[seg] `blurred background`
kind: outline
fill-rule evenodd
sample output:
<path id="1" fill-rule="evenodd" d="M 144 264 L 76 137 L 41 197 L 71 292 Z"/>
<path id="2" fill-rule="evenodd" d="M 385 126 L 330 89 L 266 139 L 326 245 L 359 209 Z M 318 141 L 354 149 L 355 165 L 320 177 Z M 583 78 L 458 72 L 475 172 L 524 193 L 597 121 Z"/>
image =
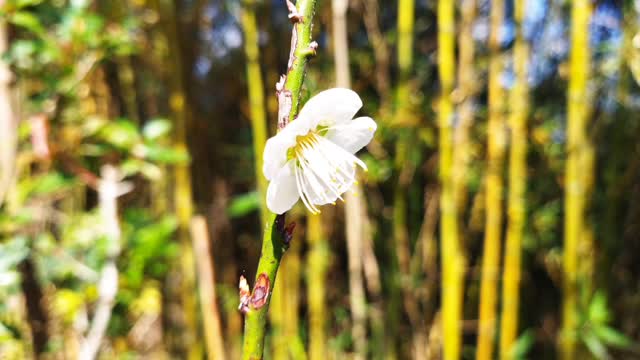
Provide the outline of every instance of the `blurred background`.
<path id="1" fill-rule="evenodd" d="M 373 117 L 379 125 L 374 141 L 358 154 L 370 170 L 360 175 L 359 197 L 323 209 L 319 217 L 308 216 L 300 203 L 286 217 L 297 224 L 272 294 L 265 359 L 441 359 L 443 347 L 449 358 L 638 359 L 640 335 L 640 162 L 640 2 L 629 0 L 460 0 L 423 1 L 325 0 L 317 3 L 312 37 L 320 46 L 307 67 L 303 98 L 337 85 L 354 89 L 363 99 L 362 115 Z M 277 117 L 276 81 L 286 71 L 292 29 L 285 0 L 46 0 L 0 0 L 0 317 L 0 359 L 169 359 L 239 359 L 243 328 L 237 286 L 241 274 L 253 281 L 260 251 L 265 182 L 260 168 L 264 140 L 275 133 Z"/>

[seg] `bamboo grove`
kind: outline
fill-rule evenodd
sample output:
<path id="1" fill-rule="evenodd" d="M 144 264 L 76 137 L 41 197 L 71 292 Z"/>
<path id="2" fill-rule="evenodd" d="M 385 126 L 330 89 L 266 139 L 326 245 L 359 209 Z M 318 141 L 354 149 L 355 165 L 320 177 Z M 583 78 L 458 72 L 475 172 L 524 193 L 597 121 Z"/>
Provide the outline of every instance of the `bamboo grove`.
<path id="1" fill-rule="evenodd" d="M 0 0 L 0 359 L 357 359 L 640 359 L 640 269 L 637 265 L 640 246 L 640 4 L 637 0 L 438 0 L 430 1 L 324 0 L 115 0 Z M 352 89 L 364 104 L 355 117 L 372 117 L 377 127 L 373 140 L 355 155 L 365 165 L 347 177 L 354 182 L 335 203 L 310 208 L 301 177 L 295 184 L 302 201 L 279 216 L 268 203 L 280 195 L 266 175 L 268 141 L 303 119 L 304 107 L 319 92 L 336 87 Z M 281 155 L 302 169 L 295 145 Z M 335 129 L 317 125 L 321 136 Z"/>

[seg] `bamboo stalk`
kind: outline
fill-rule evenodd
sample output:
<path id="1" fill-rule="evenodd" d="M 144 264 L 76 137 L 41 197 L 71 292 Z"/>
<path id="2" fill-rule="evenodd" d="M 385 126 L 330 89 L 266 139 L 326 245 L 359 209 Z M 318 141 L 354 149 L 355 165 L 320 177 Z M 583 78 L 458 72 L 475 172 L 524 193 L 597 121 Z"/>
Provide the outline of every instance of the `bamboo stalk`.
<path id="1" fill-rule="evenodd" d="M 521 2 L 515 2 L 516 40 L 514 47 L 514 64 L 516 80 L 510 96 L 511 111 L 509 117 L 509 123 L 511 130 L 511 145 L 509 159 L 508 226 L 504 257 L 502 304 L 502 313 L 500 325 L 500 332 L 499 351 L 501 359 L 512 359 L 511 349 L 516 340 L 518 331 L 519 289 L 521 274 L 521 247 L 525 224 L 527 173 L 526 155 L 527 151 L 527 119 L 529 111 L 528 66 L 529 46 L 523 34 L 523 25 L 525 4 Z"/>
<path id="2" fill-rule="evenodd" d="M 408 122 L 407 116 L 410 112 L 410 102 L 411 92 L 410 77 L 413 69 L 414 17 L 415 5 L 414 0 L 400 0 L 398 4 L 398 42 L 397 55 L 399 71 L 399 80 L 396 95 L 396 123 L 400 124 Z M 406 169 L 410 134 L 408 129 L 400 129 L 396 145 L 396 155 L 395 159 L 396 169 L 401 172 L 394 193 L 394 217 L 393 230 L 395 243 L 400 269 L 403 274 L 408 274 L 410 258 L 409 249 L 409 241 L 407 228 L 406 189 L 408 178 Z"/>
<path id="3" fill-rule="evenodd" d="M 211 253 L 209 236 L 206 221 L 204 217 L 200 215 L 195 215 L 191 222 L 191 234 L 194 245 L 194 249 L 198 255 L 196 259 L 197 270 L 198 269 L 200 305 L 202 310 L 204 337 L 207 350 L 207 358 L 211 360 L 222 360 L 226 359 L 226 354 L 222 335 L 220 315 L 216 299 L 214 266 L 212 262 L 213 256 Z"/>
<path id="4" fill-rule="evenodd" d="M 327 314 L 325 301 L 326 295 L 326 275 L 328 266 L 329 250 L 329 246 L 322 229 L 322 216 L 319 214 L 307 214 L 307 238 L 309 246 L 307 277 L 307 295 L 309 310 L 309 360 L 324 360 L 327 358 L 326 327 L 326 314 Z"/>
<path id="5" fill-rule="evenodd" d="M 584 234 L 589 227 L 585 218 L 589 188 L 593 178 L 593 149 L 587 134 L 590 114 L 590 97 L 587 89 L 590 70 L 589 23 L 591 12 L 591 0 L 577 0 L 572 2 L 570 70 L 568 97 L 567 136 L 567 160 L 565 166 L 565 215 L 564 224 L 565 238 L 563 258 L 563 286 L 562 325 L 559 343 L 560 358 L 565 360 L 574 359 L 576 354 L 578 316 L 577 318 L 579 268 L 579 250 L 586 240 Z"/>
<path id="6" fill-rule="evenodd" d="M 255 170 L 258 191 L 261 197 L 266 196 L 267 185 L 267 181 L 263 174 L 262 167 L 263 160 L 262 154 L 267 137 L 266 114 L 264 96 L 264 88 L 262 74 L 260 66 L 260 58 L 258 42 L 258 30 L 256 21 L 255 10 L 256 4 L 255 0 L 245 0 L 242 5 L 241 20 L 244 33 L 244 47 L 246 58 L 246 69 L 253 139 Z M 261 223 L 264 223 L 268 214 L 266 203 L 262 203 L 260 209 Z"/>
<path id="7" fill-rule="evenodd" d="M 364 226 L 366 219 L 366 210 L 365 205 L 358 193 L 362 193 L 359 184 L 354 184 L 352 190 L 345 195 L 345 210 L 346 236 L 348 257 L 350 306 L 352 319 L 352 336 L 355 350 L 354 359 L 358 360 L 366 358 L 367 342 L 366 315 L 366 302 L 362 272 L 362 246 L 364 234 Z M 347 26 L 346 16 L 348 8 L 348 0 L 332 0 L 333 28 L 334 55 L 336 74 L 336 87 L 351 88 L 349 62 L 349 56 Z"/>
<path id="8" fill-rule="evenodd" d="M 304 78 L 305 66 L 308 60 L 314 53 L 314 47 L 311 41 L 311 32 L 316 0 L 299 0 L 291 13 L 291 19 L 295 22 L 292 32 L 292 42 L 287 74 L 277 86 L 278 90 L 279 109 L 278 128 L 283 128 L 290 120 L 294 120 L 299 110 L 301 88 Z M 286 246 L 284 242 L 283 233 L 284 224 L 275 224 L 277 218 L 284 222 L 284 217 L 269 213 L 266 220 L 261 253 L 256 274 L 256 284 L 261 276 L 265 276 L 270 284 L 275 284 L 277 272 Z M 265 303 L 259 308 L 250 308 L 245 317 L 245 325 L 243 345 L 243 360 L 263 359 L 264 341 L 266 331 L 267 315 L 271 298 L 268 291 Z"/>
<path id="9" fill-rule="evenodd" d="M 447 360 L 460 359 L 463 284 L 464 260 L 460 247 L 458 231 L 456 203 L 452 173 L 453 163 L 452 129 L 454 113 L 452 95 L 455 73 L 455 64 L 454 41 L 455 33 L 454 0 L 440 0 L 438 4 L 437 12 L 438 22 L 438 68 L 442 91 L 439 103 L 438 121 L 439 129 L 440 175 L 442 187 L 440 206 L 441 212 L 441 231 L 442 291 L 442 322 L 443 358 Z"/>
<path id="10" fill-rule="evenodd" d="M 467 200 L 467 176 L 471 155 L 472 140 L 470 134 L 475 115 L 474 105 L 476 90 L 476 77 L 474 68 L 475 42 L 473 38 L 473 29 L 476 13 L 476 0 L 463 0 L 460 6 L 462 19 L 458 38 L 459 42 L 459 67 L 458 72 L 459 84 L 456 95 L 460 97 L 459 112 L 459 123 L 454 132 L 453 166 L 452 173 L 454 185 L 454 191 L 459 217 L 464 211 Z M 463 236 L 465 232 L 462 221 L 460 225 L 461 242 L 464 243 Z"/>
<path id="11" fill-rule="evenodd" d="M 504 111 L 505 105 L 505 93 L 499 81 L 504 67 L 500 46 L 500 33 L 504 19 L 505 4 L 503 0 L 496 0 L 491 2 L 491 30 L 489 42 L 490 51 L 489 68 L 489 93 L 488 108 L 489 116 L 487 129 L 488 147 L 485 206 L 486 210 L 484 243 L 483 250 L 479 313 L 477 352 L 476 359 L 481 360 L 489 360 L 493 359 L 496 322 L 497 284 L 499 273 L 503 216 L 503 195 L 504 187 L 502 175 L 504 164 L 504 156 L 506 144 L 505 117 Z"/>
<path id="12" fill-rule="evenodd" d="M 198 319 L 194 255 L 189 233 L 190 222 L 193 212 L 190 164 L 181 164 L 174 167 L 173 204 L 178 223 L 178 237 L 180 244 L 180 252 L 179 265 L 181 277 L 180 286 L 180 297 L 184 313 L 184 327 L 181 346 L 187 351 L 189 360 L 202 359 L 203 345 L 198 334 Z M 183 67 L 178 40 L 178 26 L 173 2 L 166 0 L 156 0 L 156 5 L 158 9 L 169 48 L 170 64 L 171 68 L 169 105 L 174 117 L 174 146 L 184 152 L 188 152 L 187 137 L 187 131 L 190 114 L 186 102 L 185 85 L 183 77 Z"/>

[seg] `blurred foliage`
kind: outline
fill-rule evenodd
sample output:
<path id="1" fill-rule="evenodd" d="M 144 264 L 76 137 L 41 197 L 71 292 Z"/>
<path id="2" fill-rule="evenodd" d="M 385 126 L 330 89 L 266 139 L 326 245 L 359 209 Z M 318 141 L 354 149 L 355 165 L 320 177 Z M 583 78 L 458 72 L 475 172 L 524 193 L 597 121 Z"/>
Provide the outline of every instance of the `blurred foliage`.
<path id="1" fill-rule="evenodd" d="M 252 141 L 242 47 L 243 37 L 237 1 L 166 1 L 176 11 L 174 19 L 163 18 L 156 7 L 163 1 L 5 0 L 0 7 L 0 18 L 8 23 L 9 50 L 0 58 L 10 66 L 18 119 L 14 182 L 0 208 L 0 358 L 19 359 L 34 357 L 33 314 L 26 301 L 39 289 L 48 342 L 42 352 L 73 358 L 95 310 L 101 269 L 108 257 L 97 192 L 101 165 L 115 165 L 135 190 L 119 198 L 122 252 L 118 258 L 119 289 L 102 352 L 104 358 L 156 357 L 170 352 L 172 326 L 180 323 L 180 305 L 169 288 L 175 280 L 170 267 L 181 256 L 175 235 L 178 225 L 171 208 L 178 199 L 170 196 L 175 164 L 191 164 L 194 207 L 208 219 L 221 320 L 229 353 L 237 355 L 242 326 L 237 310 L 237 283 L 239 274 L 251 278 L 258 254 L 261 228 L 257 212 L 263 199 L 255 192 Z M 429 212 L 439 195 L 436 113 L 440 91 L 437 69 L 437 24 L 435 2 L 416 1 L 414 56 L 404 121 L 395 122 L 398 69 L 393 53 L 398 35 L 396 2 L 362 0 L 350 2 L 348 27 L 353 88 L 363 97 L 363 113 L 379 123 L 375 141 L 360 156 L 370 170 L 361 177 L 369 218 L 371 254 L 364 252 L 370 358 L 382 358 L 390 345 L 402 359 L 412 356 L 417 335 L 438 337 L 431 327 L 440 307 L 439 258 L 434 240 L 438 237 L 437 211 Z M 594 144 L 596 164 L 588 221 L 593 228 L 595 246 L 581 260 L 594 262 L 593 278 L 581 288 L 578 338 L 584 353 L 599 359 L 638 357 L 640 293 L 638 263 L 640 215 L 639 137 L 640 79 L 640 2 L 632 0 L 595 0 L 589 35 L 592 59 L 590 87 L 594 97 L 589 135 Z M 512 350 L 514 358 L 554 358 L 560 312 L 562 275 L 564 170 L 567 153 L 566 109 L 571 25 L 568 17 L 570 2 L 559 0 L 528 0 L 522 30 L 530 48 L 528 83 L 531 99 L 528 121 L 527 186 L 519 337 Z M 464 319 L 476 320 L 483 234 L 486 168 L 488 43 L 490 0 L 478 0 L 472 35 L 477 49 L 474 60 L 477 82 L 473 97 L 474 122 L 470 131 L 469 166 L 460 221 L 466 259 Z M 328 350 L 336 358 L 344 358 L 354 350 L 348 301 L 348 268 L 341 206 L 324 221 L 331 247 L 327 285 Z M 291 32 L 283 0 L 258 1 L 256 5 L 270 134 L 274 134 L 277 109 L 272 87 L 287 64 Z M 333 85 L 329 1 L 319 6 L 314 38 L 320 46 L 309 66 L 304 91 L 307 97 Z M 392 242 L 393 192 L 399 177 L 405 175 L 411 274 L 398 274 L 397 251 Z M 171 76 L 180 61 L 184 78 L 188 149 L 176 147 Z M 308 300 L 301 289 L 309 285 L 303 271 L 289 287 L 298 293 L 299 339 L 308 342 Z M 505 21 L 500 31 L 500 52 L 510 59 L 517 25 L 513 18 L 513 1 L 507 1 Z M 375 23 L 388 52 L 385 60 L 373 46 L 372 23 L 364 24 L 374 2 L 379 7 Z M 397 167 L 395 144 L 402 134 L 411 134 L 405 161 Z M 507 59 L 500 82 L 505 91 L 511 91 L 514 80 L 514 65 Z M 465 355 L 474 356 L 476 331 L 464 332 Z M 166 24 L 177 24 L 178 44 L 166 44 Z M 289 216 L 299 224 L 295 234 L 305 234 L 306 223 L 297 207 Z M 308 246 L 301 243 L 298 261 L 306 261 Z M 415 296 L 391 297 L 400 287 Z M 378 82 L 386 77 L 391 86 L 385 91 Z M 453 100 L 463 99 L 454 88 Z M 427 340 L 424 347 L 438 348 Z"/>

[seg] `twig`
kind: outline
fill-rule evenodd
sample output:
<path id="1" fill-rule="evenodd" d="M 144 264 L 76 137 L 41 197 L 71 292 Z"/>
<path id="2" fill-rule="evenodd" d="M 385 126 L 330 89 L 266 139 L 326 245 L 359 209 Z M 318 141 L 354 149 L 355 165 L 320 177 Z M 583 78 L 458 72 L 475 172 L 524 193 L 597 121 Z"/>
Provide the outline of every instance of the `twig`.
<path id="1" fill-rule="evenodd" d="M 258 265 L 254 287 L 252 292 L 248 297 L 246 281 L 241 288 L 241 301 L 240 308 L 245 314 L 245 325 L 243 349 L 243 359 L 248 360 L 262 359 L 271 289 L 270 285 L 275 284 L 276 276 L 281 260 L 291 238 L 292 226 L 285 227 L 285 216 L 269 213 L 266 221 L 260 259 Z M 291 48 L 286 75 L 282 76 L 276 86 L 276 92 L 279 103 L 278 122 L 278 130 L 282 129 L 297 115 L 300 102 L 300 92 L 304 78 L 305 66 L 309 58 L 314 55 L 317 48 L 317 43 L 311 41 L 311 30 L 316 0 L 299 0 L 295 7 L 290 1 L 285 0 L 289 10 L 289 17 L 293 23 Z"/>

